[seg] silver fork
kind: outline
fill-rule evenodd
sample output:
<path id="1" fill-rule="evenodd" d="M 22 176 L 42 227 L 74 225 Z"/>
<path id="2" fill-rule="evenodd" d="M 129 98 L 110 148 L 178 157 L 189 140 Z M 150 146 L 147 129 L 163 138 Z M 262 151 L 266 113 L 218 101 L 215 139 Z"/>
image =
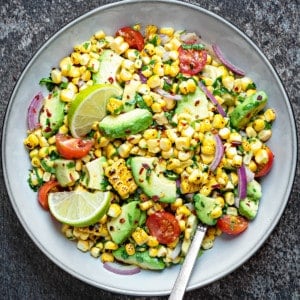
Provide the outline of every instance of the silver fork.
<path id="1" fill-rule="evenodd" d="M 168 300 L 179 300 L 183 299 L 184 294 L 190 277 L 197 257 L 200 249 L 201 244 L 205 235 L 207 228 L 204 224 L 198 224 L 197 228 L 194 235 L 193 239 L 179 273 L 173 287 L 170 295 Z"/>

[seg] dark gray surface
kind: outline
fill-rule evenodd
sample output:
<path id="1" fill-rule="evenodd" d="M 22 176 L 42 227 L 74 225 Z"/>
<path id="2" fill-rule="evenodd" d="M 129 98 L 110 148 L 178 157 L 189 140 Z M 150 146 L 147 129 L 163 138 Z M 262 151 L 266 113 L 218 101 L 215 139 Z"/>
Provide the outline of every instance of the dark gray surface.
<path id="1" fill-rule="evenodd" d="M 186 293 L 186 299 L 296 299 L 300 299 L 299 256 L 299 229 L 300 171 L 298 167 L 292 193 L 283 215 L 275 229 L 265 243 L 253 257 L 238 269 L 226 277 L 205 287 Z M 3 174 L 1 165 L 0 190 L 1 215 L 0 244 L 1 274 L 1 299 L 84 299 L 145 299 L 145 297 L 132 297 L 113 294 L 88 285 L 72 277 L 50 261 L 33 243 L 18 221 L 10 203 L 4 184 Z M 291 101 L 299 133 L 300 121 L 299 92 L 300 88 L 298 71 L 300 66 L 299 39 L 299 1 L 267 1 L 255 0 L 227 1 L 210 0 L 206 1 L 186 1 L 210 10 L 230 21 L 248 35 L 266 55 L 275 68 L 283 82 Z M 50 1 L 16 0 L 0 0 L 0 83 L 0 114 L 2 130 L 6 106 L 17 79 L 34 52 L 53 34 L 65 24 L 86 12 L 101 5 L 115 1 L 80 0 Z"/>

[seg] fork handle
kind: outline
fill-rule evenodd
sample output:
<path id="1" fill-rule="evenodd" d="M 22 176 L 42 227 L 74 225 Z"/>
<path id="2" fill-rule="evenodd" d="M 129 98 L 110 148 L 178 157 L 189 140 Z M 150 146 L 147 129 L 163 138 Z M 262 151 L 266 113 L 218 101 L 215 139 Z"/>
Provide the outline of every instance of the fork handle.
<path id="1" fill-rule="evenodd" d="M 194 236 L 192 242 L 190 246 L 187 254 L 181 268 L 169 297 L 169 300 L 179 300 L 183 299 L 184 294 L 195 263 L 195 261 L 198 255 L 201 244 L 206 232 L 207 228 L 207 227 L 202 225 L 198 225 Z"/>

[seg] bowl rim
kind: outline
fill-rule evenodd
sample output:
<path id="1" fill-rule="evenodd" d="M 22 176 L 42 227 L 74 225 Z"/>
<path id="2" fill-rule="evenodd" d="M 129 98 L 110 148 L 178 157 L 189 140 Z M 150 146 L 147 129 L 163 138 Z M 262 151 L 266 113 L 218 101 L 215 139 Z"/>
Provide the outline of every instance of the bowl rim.
<path id="1" fill-rule="evenodd" d="M 79 22 L 99 12 L 115 7 L 130 4 L 144 2 L 148 4 L 155 3 L 160 3 L 176 5 L 184 7 L 188 7 L 217 19 L 235 31 L 251 45 L 262 58 L 277 81 L 281 91 L 285 97 L 290 119 L 293 124 L 292 131 L 293 138 L 295 142 L 293 147 L 295 164 L 292 167 L 291 176 L 287 184 L 286 189 L 288 193 L 277 216 L 273 221 L 273 225 L 269 227 L 260 243 L 253 247 L 242 262 L 227 270 L 212 280 L 205 281 L 200 284 L 189 285 L 187 288 L 188 291 L 207 285 L 228 275 L 238 268 L 252 257 L 261 247 L 277 225 L 286 207 L 295 181 L 298 157 L 298 137 L 296 133 L 297 129 L 295 117 L 292 105 L 287 92 L 278 73 L 269 60 L 262 51 L 247 35 L 231 22 L 215 13 L 204 8 L 199 4 L 195 4 L 173 0 L 125 0 L 102 5 L 87 12 L 77 17 L 64 25 L 50 36 L 33 54 L 24 67 L 17 81 L 14 86 L 5 110 L 2 134 L 2 159 L 1 161 L 3 169 L 4 179 L 6 189 L 9 196 L 10 202 L 22 226 L 34 243 L 47 257 L 64 271 L 81 280 L 89 284 L 108 291 L 120 293 L 119 289 L 104 286 L 85 277 L 71 270 L 55 257 L 50 254 L 47 250 L 33 234 L 23 218 L 15 201 L 14 196 L 9 183 L 7 166 L 5 161 L 6 153 L 5 143 L 6 139 L 5 135 L 7 128 L 8 119 L 11 113 L 12 104 L 21 83 L 26 73 L 34 61 L 44 50 L 50 44 L 67 29 Z M 133 291 L 121 291 L 123 294 L 134 295 L 166 295 L 171 291 L 165 291 L 157 293 L 136 293 Z"/>

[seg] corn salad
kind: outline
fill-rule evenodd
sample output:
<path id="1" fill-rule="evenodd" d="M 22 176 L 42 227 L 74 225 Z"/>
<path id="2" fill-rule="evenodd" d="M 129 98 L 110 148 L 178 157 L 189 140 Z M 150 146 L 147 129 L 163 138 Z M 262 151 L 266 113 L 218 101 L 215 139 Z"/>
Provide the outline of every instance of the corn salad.
<path id="1" fill-rule="evenodd" d="M 255 174 L 269 159 L 266 143 L 272 136 L 272 124 L 276 117 L 275 111 L 271 108 L 263 109 L 258 112 L 241 128 L 233 128 L 229 116 L 246 98 L 257 93 L 256 85 L 250 77 L 237 75 L 219 61 L 217 56 L 204 45 L 205 61 L 200 71 L 194 74 L 182 70 L 193 66 L 184 66 L 180 52 L 184 46 L 188 49 L 191 44 L 203 43 L 197 35 L 173 28 L 149 25 L 144 28 L 137 24 L 130 28 L 143 35 L 142 43 L 132 44 L 124 34 L 110 35 L 99 29 L 89 40 L 75 46 L 69 55 L 61 59 L 57 66 L 51 70 L 49 78 L 41 80 L 51 90 L 49 94 L 59 91 L 60 100 L 63 104 L 65 117 L 58 129 L 49 136 L 45 136 L 40 127 L 28 131 L 24 144 L 28 151 L 32 167 L 29 173 L 28 181 L 32 189 L 37 190 L 48 181 L 57 180 L 56 176 L 55 161 L 61 157 L 56 145 L 57 134 L 71 136 L 67 115 L 70 105 L 78 93 L 95 84 L 95 74 L 102 73 L 100 59 L 104 50 L 110 50 L 123 59 L 111 84 L 116 84 L 124 90 L 129 82 L 135 84 L 128 103 L 135 109 L 142 108 L 151 112 L 153 122 L 149 127 L 133 134 L 129 133 L 124 137 L 113 138 L 103 133 L 99 126 L 100 121 L 94 123 L 88 135 L 82 138 L 93 140 L 93 145 L 86 156 L 74 160 L 74 168 L 71 182 L 62 189 L 69 191 L 83 189 L 94 192 L 81 180 L 89 163 L 99 158 L 105 157 L 103 165 L 105 180 L 103 190 L 113 192 L 113 199 L 105 215 L 97 222 L 87 227 L 78 227 L 62 224 L 61 231 L 68 239 L 76 241 L 78 249 L 104 262 L 116 261 L 115 251 L 123 247 L 126 255 L 134 257 L 138 253 L 147 252 L 150 257 L 158 259 L 168 266 L 182 262 L 192 239 L 196 225 L 199 221 L 194 195 L 199 194 L 214 201 L 214 207 L 209 210 L 210 224 L 202 244 L 203 251 L 212 248 L 215 240 L 222 232 L 217 222 L 224 215 L 237 216 L 241 214 L 237 202 L 239 182 L 238 169 L 243 165 L 250 174 Z M 133 174 L 130 160 L 134 157 L 156 158 L 166 179 L 176 183 L 176 197 L 170 202 L 164 202 L 142 189 Z M 140 222 L 120 244 L 113 240 L 108 224 L 121 215 L 125 204 L 138 200 L 138 208 L 141 212 Z M 150 229 L 146 220 L 159 212 L 167 212 L 173 216 L 179 229 L 175 238 L 169 243 L 162 243 Z M 197 116 L 189 109 L 178 109 L 181 102 L 195 94 L 199 89 L 200 81 L 223 109 L 225 114 L 218 110 L 216 105 L 206 96 L 201 112 L 204 116 Z M 107 103 L 106 110 L 108 115 L 119 115 L 124 113 L 124 99 L 120 97 L 111 97 Z M 221 139 L 224 152 L 214 171 L 210 167 L 218 153 L 216 134 Z"/>

